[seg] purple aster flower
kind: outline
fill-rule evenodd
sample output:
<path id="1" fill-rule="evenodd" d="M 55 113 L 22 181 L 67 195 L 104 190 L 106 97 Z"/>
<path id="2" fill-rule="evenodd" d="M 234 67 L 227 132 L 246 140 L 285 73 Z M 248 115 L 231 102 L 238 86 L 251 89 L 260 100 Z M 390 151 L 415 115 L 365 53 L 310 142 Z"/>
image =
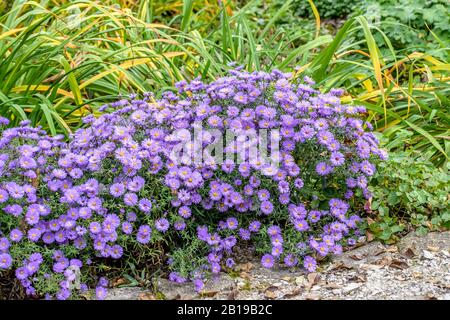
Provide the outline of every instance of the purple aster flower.
<path id="1" fill-rule="evenodd" d="M 274 265 L 275 260 L 273 256 L 269 254 L 266 254 L 262 256 L 261 261 L 262 266 L 266 268 L 272 268 Z"/>
<path id="2" fill-rule="evenodd" d="M 33 228 L 28 231 L 28 239 L 33 242 L 37 242 L 40 238 L 42 234 L 42 233 L 39 229 L 35 228 Z"/>
<path id="3" fill-rule="evenodd" d="M 269 199 L 270 198 L 270 194 L 268 190 L 264 189 L 262 189 L 257 193 L 258 195 L 258 197 L 260 201 L 265 201 Z"/>
<path id="4" fill-rule="evenodd" d="M 319 244 L 316 249 L 320 256 L 326 256 L 328 254 L 329 250 L 329 249 L 326 243 L 322 242 L 320 243 Z"/>
<path id="5" fill-rule="evenodd" d="M 161 219 L 156 220 L 155 224 L 155 228 L 159 231 L 164 233 L 169 229 L 170 225 L 168 220 L 164 218 L 159 218 Z"/>
<path id="6" fill-rule="evenodd" d="M 17 279 L 22 280 L 26 279 L 28 276 L 28 275 L 27 271 L 25 267 L 21 267 L 17 269 L 16 268 L 15 274 Z"/>
<path id="7" fill-rule="evenodd" d="M 220 264 L 215 262 L 214 262 L 212 263 L 211 264 L 211 271 L 213 274 L 217 274 L 220 273 L 221 269 Z"/>
<path id="8" fill-rule="evenodd" d="M 273 211 L 273 204 L 269 201 L 263 201 L 260 206 L 261 212 L 267 215 L 271 214 Z"/>
<path id="9" fill-rule="evenodd" d="M 124 234 L 127 234 L 128 235 L 132 233 L 133 229 L 133 227 L 131 223 L 129 222 L 124 222 L 122 225 L 122 232 L 123 230 Z"/>
<path id="10" fill-rule="evenodd" d="M 306 220 L 295 220 L 293 223 L 296 230 L 300 232 L 307 231 L 309 228 L 309 226 Z"/>
<path id="11" fill-rule="evenodd" d="M 250 240 L 251 234 L 249 230 L 247 229 L 241 228 L 239 231 L 239 236 L 240 236 L 242 240 L 246 240 L 246 241 Z"/>
<path id="12" fill-rule="evenodd" d="M 121 183 L 115 183 L 111 185 L 110 190 L 110 194 L 115 197 L 119 197 L 123 195 L 125 192 L 125 188 L 123 184 Z"/>
<path id="13" fill-rule="evenodd" d="M 152 204 L 150 200 L 144 198 L 139 201 L 139 209 L 145 213 L 149 213 L 150 212 L 152 208 Z"/>
<path id="14" fill-rule="evenodd" d="M 332 171 L 332 167 L 331 167 L 324 162 L 319 162 L 316 166 L 316 171 L 320 176 L 324 176 L 328 174 Z"/>
<path id="15" fill-rule="evenodd" d="M 317 262 L 316 261 L 313 257 L 309 256 L 305 256 L 304 259 L 304 267 L 308 272 L 312 272 L 316 271 L 317 266 Z"/>
<path id="16" fill-rule="evenodd" d="M 202 279 L 195 279 L 193 282 L 195 287 L 195 291 L 198 292 L 200 292 L 204 287 L 204 283 Z"/>
<path id="17" fill-rule="evenodd" d="M 18 229 L 13 229 L 10 234 L 10 237 L 11 241 L 16 242 L 20 242 L 23 236 L 23 233 Z"/>
<path id="18" fill-rule="evenodd" d="M 96 296 L 98 300 L 103 300 L 105 299 L 107 295 L 107 291 L 105 287 L 100 286 L 96 288 Z"/>
<path id="19" fill-rule="evenodd" d="M 179 220 L 175 222 L 174 225 L 175 230 L 180 231 L 184 230 L 186 226 L 186 224 L 183 220 Z"/>
<path id="20" fill-rule="evenodd" d="M 304 183 L 302 179 L 300 178 L 298 178 L 294 180 L 294 185 L 297 189 L 301 189 L 304 185 Z"/>
<path id="21" fill-rule="evenodd" d="M 119 245 L 114 245 L 111 247 L 111 251 L 110 254 L 113 259 L 118 259 L 122 257 L 123 253 L 123 248 Z"/>
<path id="22" fill-rule="evenodd" d="M 341 153 L 336 151 L 331 154 L 330 161 L 333 166 L 340 166 L 344 164 L 345 160 L 344 155 Z"/>
<path id="23" fill-rule="evenodd" d="M 235 262 L 232 258 L 228 258 L 226 261 L 226 263 L 225 263 L 228 268 L 232 268 L 234 267 L 236 263 Z"/>
<path id="24" fill-rule="evenodd" d="M 9 269 L 12 265 L 12 258 L 9 254 L 5 253 L 0 253 L 0 269 Z"/>
<path id="25" fill-rule="evenodd" d="M 238 225 L 238 220 L 236 219 L 237 218 L 231 217 L 227 219 L 226 224 L 227 228 L 231 230 L 233 230 L 237 229 Z"/>
<path id="26" fill-rule="evenodd" d="M 297 265 L 298 264 L 298 260 L 293 254 L 289 254 L 285 256 L 284 261 L 285 265 L 288 267 L 293 267 Z"/>
<path id="27" fill-rule="evenodd" d="M 7 201 L 9 197 L 8 192 L 2 189 L 0 189 L 0 203 L 3 203 Z"/>
<path id="28" fill-rule="evenodd" d="M 253 221 L 248 225 L 250 226 L 248 228 L 250 232 L 258 232 L 260 228 L 261 224 L 259 221 Z"/>
<path id="29" fill-rule="evenodd" d="M 189 219 L 187 218 L 191 217 L 191 210 L 190 208 L 186 206 L 183 206 L 179 208 L 178 212 L 180 216 L 186 219 Z"/>
<path id="30" fill-rule="evenodd" d="M 10 243 L 6 237 L 2 237 L 1 239 L 0 237 L 0 252 L 3 251 L 7 251 L 10 246 Z"/>
<path id="31" fill-rule="evenodd" d="M 89 228 L 90 232 L 93 234 L 98 234 L 102 231 L 102 227 L 100 223 L 98 222 L 91 222 Z"/>
<path id="32" fill-rule="evenodd" d="M 134 193 L 126 193 L 124 196 L 124 203 L 128 206 L 135 206 L 138 202 L 138 196 Z"/>
<path id="33" fill-rule="evenodd" d="M 310 222 L 315 223 L 319 221 L 321 216 L 321 212 L 317 210 L 311 210 L 309 214 L 308 213 L 308 218 Z"/>

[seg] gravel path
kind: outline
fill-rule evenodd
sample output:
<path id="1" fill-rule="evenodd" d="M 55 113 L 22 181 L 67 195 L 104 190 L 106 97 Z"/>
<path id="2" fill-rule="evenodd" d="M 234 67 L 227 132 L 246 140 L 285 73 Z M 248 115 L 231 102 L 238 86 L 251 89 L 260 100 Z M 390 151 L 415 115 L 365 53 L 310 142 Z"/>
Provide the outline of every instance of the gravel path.
<path id="1" fill-rule="evenodd" d="M 233 277 L 224 273 L 208 282 L 202 295 L 195 294 L 192 284 L 173 284 L 164 279 L 158 280 L 157 295 L 139 288 L 116 288 L 111 290 L 108 299 L 156 299 L 156 296 L 168 299 L 257 299 L 388 299 L 439 299 L 450 300 L 450 231 L 438 233 L 430 233 L 422 238 L 410 233 L 395 245 L 387 246 L 377 242 L 371 242 L 334 258 L 332 262 L 322 267 L 320 271 L 308 275 L 301 272 L 280 268 L 268 270 L 261 267 L 257 261 L 240 265 L 239 270 Z"/>

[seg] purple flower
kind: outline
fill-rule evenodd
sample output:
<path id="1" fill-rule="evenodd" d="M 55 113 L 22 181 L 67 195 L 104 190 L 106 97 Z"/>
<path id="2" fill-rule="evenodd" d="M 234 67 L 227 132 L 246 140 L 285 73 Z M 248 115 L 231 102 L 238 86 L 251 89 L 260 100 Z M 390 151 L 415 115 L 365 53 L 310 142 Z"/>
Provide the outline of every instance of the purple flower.
<path id="1" fill-rule="evenodd" d="M 0 269 L 9 269 L 12 265 L 12 259 L 10 255 L 6 253 L 0 253 Z"/>
<path id="2" fill-rule="evenodd" d="M 328 253 L 329 249 L 326 243 L 322 242 L 321 242 L 316 249 L 320 256 L 326 256 Z"/>
<path id="3" fill-rule="evenodd" d="M 38 228 L 33 228 L 28 231 L 28 239 L 33 242 L 37 242 L 40 238 L 42 233 Z"/>
<path id="4" fill-rule="evenodd" d="M 260 189 L 262 190 L 258 191 L 258 197 L 260 201 L 265 201 L 269 199 L 270 198 L 270 194 L 268 190 L 264 189 Z"/>
<path id="5" fill-rule="evenodd" d="M 305 269 L 309 272 L 313 272 L 315 271 L 317 267 L 317 263 L 315 259 L 313 257 L 309 256 L 305 256 L 304 259 L 304 264 L 303 264 Z"/>
<path id="6" fill-rule="evenodd" d="M 300 178 L 298 178 L 294 180 L 294 185 L 297 189 L 301 189 L 304 185 L 304 183 L 302 179 Z"/>
<path id="7" fill-rule="evenodd" d="M 281 234 L 281 228 L 278 226 L 273 225 L 271 226 L 267 229 L 267 232 L 271 237 L 276 236 Z"/>
<path id="8" fill-rule="evenodd" d="M 268 215 L 272 213 L 273 211 L 273 204 L 269 201 L 263 201 L 260 206 L 261 211 L 265 214 Z"/>
<path id="9" fill-rule="evenodd" d="M 145 213 L 149 213 L 150 212 L 152 208 L 152 204 L 150 200 L 144 198 L 139 201 L 139 209 Z"/>
<path id="10" fill-rule="evenodd" d="M 298 261 L 298 260 L 293 254 L 289 254 L 285 256 L 284 261 L 285 265 L 288 267 L 293 267 L 297 265 Z"/>
<path id="11" fill-rule="evenodd" d="M 119 245 L 115 245 L 111 247 L 111 253 L 110 253 L 112 258 L 114 259 L 118 259 L 122 257 L 123 253 L 123 248 Z"/>
<path id="12" fill-rule="evenodd" d="M 189 219 L 187 218 L 191 217 L 191 210 L 190 208 L 186 206 L 183 206 L 179 208 L 178 212 L 180 216 L 186 219 Z"/>
<path id="13" fill-rule="evenodd" d="M 115 197 L 119 197 L 123 195 L 125 192 L 125 188 L 123 184 L 121 183 L 114 183 L 116 184 L 112 184 L 110 188 L 110 194 Z"/>
<path id="14" fill-rule="evenodd" d="M 227 228 L 231 230 L 233 230 L 237 229 L 237 228 L 239 224 L 237 219 L 233 217 L 231 217 L 227 219 L 226 224 Z"/>
<path id="15" fill-rule="evenodd" d="M 124 196 L 124 203 L 129 206 L 135 206 L 138 202 L 138 196 L 134 193 L 126 193 Z"/>
<path id="16" fill-rule="evenodd" d="M 13 229 L 10 234 L 10 237 L 11 241 L 16 242 L 20 242 L 23 236 L 23 233 L 18 229 Z"/>
<path id="17" fill-rule="evenodd" d="M 159 218 L 161 219 L 156 220 L 155 224 L 155 228 L 159 231 L 164 233 L 168 230 L 170 225 L 168 220 L 164 218 Z"/>
<path id="18" fill-rule="evenodd" d="M 100 223 L 98 222 L 91 222 L 89 228 L 90 232 L 93 234 L 98 234 L 102 231 L 102 227 Z"/>
<path id="19" fill-rule="evenodd" d="M 2 237 L 4 238 L 0 238 L 0 252 L 3 251 L 7 251 L 10 246 L 10 243 L 6 237 Z"/>
<path id="20" fill-rule="evenodd" d="M 103 300 L 105 299 L 107 295 L 107 291 L 105 287 L 100 286 L 96 288 L 96 296 L 98 300 Z"/>
<path id="21" fill-rule="evenodd" d="M 332 171 L 332 167 L 331 167 L 324 162 L 319 162 L 316 166 L 316 171 L 320 176 L 324 176 L 328 174 Z"/>
<path id="22" fill-rule="evenodd" d="M 132 233 L 133 229 L 133 227 L 131 223 L 129 222 L 124 222 L 122 225 L 122 229 L 123 233 L 128 235 Z"/>
<path id="23" fill-rule="evenodd" d="M 198 292 L 200 292 L 204 287 L 204 283 L 202 279 L 195 279 L 193 282 L 195 287 L 195 291 Z"/>
<path id="24" fill-rule="evenodd" d="M 274 265 L 275 260 L 273 256 L 269 254 L 266 254 L 262 256 L 261 261 L 262 266 L 266 268 L 272 268 Z"/>
<path id="25" fill-rule="evenodd" d="M 344 164 L 345 160 L 344 155 L 341 153 L 336 151 L 331 154 L 330 161 L 333 166 L 340 166 Z"/>
<path id="26" fill-rule="evenodd" d="M 142 244 L 145 244 L 149 242 L 151 237 L 152 230 L 151 230 L 150 226 L 146 225 L 143 225 L 139 227 L 137 237 L 137 241 Z"/>
<path id="27" fill-rule="evenodd" d="M 306 220 L 295 220 L 293 223 L 296 230 L 300 232 L 307 231 L 309 228 L 309 226 Z"/>
<path id="28" fill-rule="evenodd" d="M 251 234 L 249 230 L 247 229 L 241 228 L 239 231 L 239 236 L 240 236 L 242 240 L 250 240 Z"/>
<path id="29" fill-rule="evenodd" d="M 248 225 L 250 226 L 248 228 L 250 232 L 258 232 L 260 228 L 261 224 L 259 221 L 253 221 Z"/>
<path id="30" fill-rule="evenodd" d="M 226 266 L 229 268 L 233 268 L 235 266 L 235 262 L 232 258 L 228 258 L 226 261 Z"/>
<path id="31" fill-rule="evenodd" d="M 186 226 L 186 224 L 183 220 L 179 220 L 175 222 L 174 225 L 175 230 L 180 231 L 184 230 Z"/>
<path id="32" fill-rule="evenodd" d="M 17 279 L 22 280 L 26 279 L 28 276 L 28 275 L 27 271 L 25 267 L 21 267 L 17 269 L 16 268 L 15 274 Z"/>

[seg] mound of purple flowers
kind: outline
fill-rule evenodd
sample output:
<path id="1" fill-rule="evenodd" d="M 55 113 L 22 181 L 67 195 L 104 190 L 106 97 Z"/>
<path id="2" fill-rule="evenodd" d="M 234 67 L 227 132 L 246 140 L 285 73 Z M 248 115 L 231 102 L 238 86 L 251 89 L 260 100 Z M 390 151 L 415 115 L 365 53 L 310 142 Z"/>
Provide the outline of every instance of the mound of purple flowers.
<path id="1" fill-rule="evenodd" d="M 26 222 L 26 226 L 20 228 L 2 227 L 0 237 L 0 269 L 10 269 L 15 263 L 17 276 L 32 295 L 34 288 L 30 279 L 42 265 L 43 257 L 12 257 L 8 250 L 11 242 L 20 245 L 24 241 L 52 249 L 51 273 L 61 276 L 58 291 L 53 293 L 59 300 L 71 297 L 72 265 L 82 269 L 88 262 L 83 260 L 108 261 L 146 255 L 152 244 L 162 242 L 172 253 L 168 261 L 171 272 L 169 279 L 176 282 L 193 281 L 197 290 L 201 290 L 208 275 L 219 273 L 222 268 L 233 268 L 235 247 L 252 241 L 264 267 L 271 268 L 278 262 L 289 267 L 300 266 L 311 272 L 317 268 L 317 261 L 329 255 L 341 253 L 345 246 L 353 245 L 360 235 L 358 224 L 360 218 L 352 209 L 364 198 L 370 198 L 368 183 L 375 170 L 372 158 L 386 158 L 368 124 L 358 118 L 365 108 L 340 104 L 341 90 L 332 90 L 325 95 L 312 88 L 313 82 L 308 77 L 299 82 L 278 71 L 270 73 L 233 70 L 228 76 L 206 84 L 197 79 L 190 83 L 181 82 L 176 85 L 178 92 L 165 92 L 159 100 L 149 93 L 140 99 L 135 96 L 102 107 L 109 112 L 97 118 L 90 116 L 84 119 L 86 126 L 75 133 L 67 144 L 36 134 L 32 147 L 25 144 L 15 147 L 24 155 L 14 162 L 3 156 L 0 202 L 7 218 Z M 9 144 L 8 140 L 22 130 L 41 131 L 25 127 L 4 130 L 2 137 L 2 149 Z M 260 143 L 261 131 L 269 134 L 272 143 L 264 150 L 254 147 Z M 31 182 L 37 176 L 41 176 L 42 187 L 38 196 Z M 106 285 L 99 284 L 96 291 L 99 298 L 104 298 Z M 54 156 L 49 150 L 58 150 L 56 161 L 43 161 L 42 157 Z M 14 172 L 14 179 L 10 179 L 11 169 L 23 168 L 23 176 Z M 233 133 L 233 139 L 216 140 L 228 133 Z M 227 157 L 217 158 L 219 151 Z"/>

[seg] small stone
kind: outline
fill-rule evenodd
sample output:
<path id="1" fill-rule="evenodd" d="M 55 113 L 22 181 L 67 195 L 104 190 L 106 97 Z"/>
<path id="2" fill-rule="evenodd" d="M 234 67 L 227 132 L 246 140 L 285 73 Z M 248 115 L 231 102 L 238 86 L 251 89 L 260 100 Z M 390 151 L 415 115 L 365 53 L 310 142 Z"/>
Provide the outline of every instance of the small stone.
<path id="1" fill-rule="evenodd" d="M 425 259 L 431 260 L 435 258 L 433 254 L 429 251 L 425 250 L 423 250 L 423 255 Z"/>
<path id="2" fill-rule="evenodd" d="M 344 294 L 347 294 L 359 288 L 363 284 L 355 283 L 351 283 L 342 290 Z"/>
<path id="3" fill-rule="evenodd" d="M 333 289 L 332 292 L 334 295 L 340 295 L 342 292 L 342 290 L 340 289 Z"/>
<path id="4" fill-rule="evenodd" d="M 299 286 L 305 285 L 308 282 L 304 276 L 298 276 L 300 277 L 296 277 L 295 280 L 295 284 Z"/>

